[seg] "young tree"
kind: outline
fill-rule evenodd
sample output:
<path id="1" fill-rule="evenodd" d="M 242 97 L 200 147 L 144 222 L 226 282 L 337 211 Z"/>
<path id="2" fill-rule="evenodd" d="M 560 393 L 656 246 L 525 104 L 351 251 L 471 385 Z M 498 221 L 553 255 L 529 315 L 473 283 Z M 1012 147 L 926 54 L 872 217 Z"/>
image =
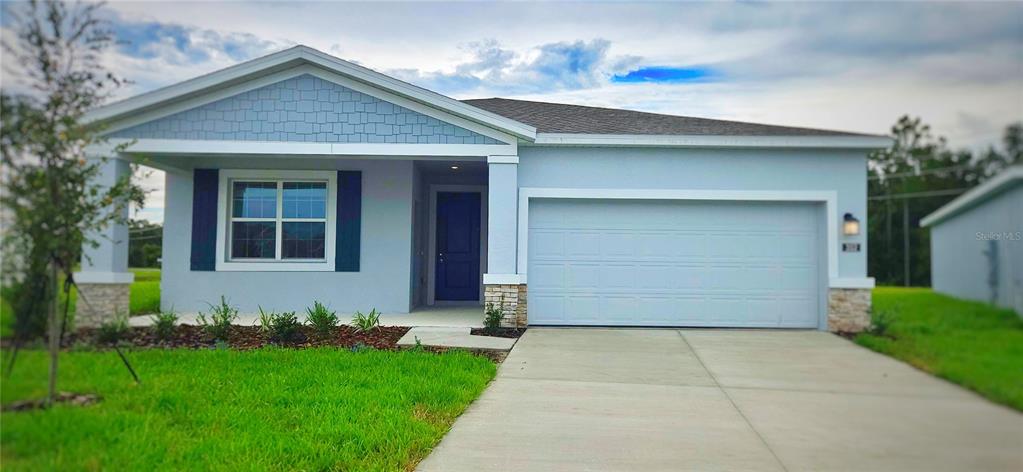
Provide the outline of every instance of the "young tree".
<path id="1" fill-rule="evenodd" d="M 98 15 L 101 4 L 76 4 L 72 6 L 55 0 L 19 5 L 5 5 L 14 36 L 3 44 L 7 65 L 15 63 L 16 72 L 29 88 L 19 92 L 0 90 L 0 150 L 4 171 L 0 201 L 5 209 L 4 266 L 6 276 L 15 279 L 15 345 L 39 333 L 32 330 L 46 326 L 50 356 L 48 404 L 53 402 L 56 391 L 59 342 L 65 319 L 58 315 L 59 291 L 58 280 L 66 279 L 63 289 L 65 300 L 69 295 L 74 267 L 81 257 L 83 244 L 98 245 L 92 235 L 113 223 L 121 223 L 124 208 L 131 203 L 143 204 L 143 190 L 126 178 L 107 188 L 93 183 L 103 162 L 86 158 L 86 148 L 99 142 L 97 125 L 83 122 L 83 115 L 108 97 L 123 82 L 102 66 L 101 55 L 114 44 L 114 38 Z"/>

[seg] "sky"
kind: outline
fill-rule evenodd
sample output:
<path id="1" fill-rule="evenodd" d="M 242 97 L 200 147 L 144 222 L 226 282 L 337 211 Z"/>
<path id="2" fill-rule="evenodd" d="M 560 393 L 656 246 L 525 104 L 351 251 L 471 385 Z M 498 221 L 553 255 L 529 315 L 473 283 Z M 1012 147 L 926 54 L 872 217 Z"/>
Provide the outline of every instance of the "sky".
<path id="1" fill-rule="evenodd" d="M 1023 120 L 1023 2 L 887 3 L 849 2 L 809 3 L 727 2 L 701 3 L 520 2 L 510 3 L 172 2 L 108 2 L 104 16 L 123 43 L 105 55 L 106 66 L 134 83 L 118 91 L 120 98 L 152 90 L 301 43 L 455 98 L 504 97 L 623 108 L 663 113 L 884 134 L 901 115 L 919 116 L 954 147 L 982 148 L 997 143 L 1006 124 Z M 155 170 L 141 180 L 151 193 L 138 217 L 162 221 L 163 174 Z M 0 34 L 10 35 L 7 15 L 0 17 Z M 6 67 L 0 82 L 11 83 Z"/>

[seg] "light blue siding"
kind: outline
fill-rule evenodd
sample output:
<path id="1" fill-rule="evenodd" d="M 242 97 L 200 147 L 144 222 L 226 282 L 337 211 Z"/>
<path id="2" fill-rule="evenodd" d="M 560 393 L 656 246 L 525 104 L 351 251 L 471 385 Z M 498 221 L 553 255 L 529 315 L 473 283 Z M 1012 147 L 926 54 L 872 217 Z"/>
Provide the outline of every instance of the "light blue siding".
<path id="1" fill-rule="evenodd" d="M 519 187 L 708 190 L 765 190 L 835 191 L 837 195 L 837 214 L 851 213 L 859 219 L 863 228 L 867 227 L 866 196 L 866 153 L 862 151 L 736 149 L 587 148 L 519 147 Z M 838 252 L 838 277 L 858 278 L 867 277 L 866 249 L 867 241 L 865 231 L 856 236 L 839 235 L 838 246 L 845 242 L 861 243 L 862 252 Z M 826 223 L 838 227 L 838 220 Z"/>
<path id="2" fill-rule="evenodd" d="M 1018 240 L 1023 233 L 1023 185 L 1018 184 L 1013 188 L 1005 191 L 973 208 L 935 224 L 931 230 L 932 285 L 936 291 L 963 298 L 986 302 L 993 302 L 1000 306 L 1014 309 L 1023 316 L 1023 241 Z"/>
<path id="3" fill-rule="evenodd" d="M 317 300 L 340 312 L 367 311 L 373 308 L 389 313 L 408 313 L 410 301 L 409 284 L 412 223 L 413 161 L 393 161 L 346 160 L 330 161 L 295 158 L 284 160 L 273 159 L 253 160 L 247 164 L 251 168 L 334 170 L 356 170 L 362 172 L 361 258 L 359 272 L 258 272 L 236 271 L 198 272 L 189 270 L 192 199 L 192 173 L 167 172 L 166 177 L 165 237 L 161 291 L 161 309 L 189 313 L 206 310 L 223 294 L 244 313 L 255 313 L 258 306 L 275 310 L 303 310 Z M 215 168 L 237 168 L 238 161 L 228 158 L 200 158 L 194 164 Z"/>
<path id="4" fill-rule="evenodd" d="M 489 256 L 486 274 L 516 274 L 517 218 L 517 164 L 495 163 L 489 165 L 489 192 L 488 209 L 490 229 L 488 236 L 488 250 Z"/>
<path id="5" fill-rule="evenodd" d="M 302 75 L 129 128 L 112 133 L 112 137 L 146 139 L 215 140 L 357 143 L 481 144 L 503 144 L 494 139 L 311 75 Z"/>

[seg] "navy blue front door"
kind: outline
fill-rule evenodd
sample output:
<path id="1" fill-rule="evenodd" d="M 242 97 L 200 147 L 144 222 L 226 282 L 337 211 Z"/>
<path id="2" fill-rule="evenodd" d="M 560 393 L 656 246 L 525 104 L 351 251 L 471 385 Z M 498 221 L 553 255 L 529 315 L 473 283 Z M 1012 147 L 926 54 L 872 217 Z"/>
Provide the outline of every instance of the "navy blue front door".
<path id="1" fill-rule="evenodd" d="M 481 197 L 479 192 L 438 192 L 436 204 L 436 245 L 435 300 L 479 300 L 480 271 L 481 219 Z"/>

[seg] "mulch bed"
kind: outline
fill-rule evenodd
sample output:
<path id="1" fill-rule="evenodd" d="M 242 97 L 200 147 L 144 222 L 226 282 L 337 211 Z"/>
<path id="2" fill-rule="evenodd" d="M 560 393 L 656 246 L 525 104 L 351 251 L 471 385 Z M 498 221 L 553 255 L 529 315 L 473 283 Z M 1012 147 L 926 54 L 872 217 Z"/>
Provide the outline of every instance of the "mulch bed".
<path id="1" fill-rule="evenodd" d="M 55 403 L 67 403 L 76 406 L 85 406 L 97 403 L 100 399 L 99 395 L 91 394 L 83 394 L 68 392 L 58 392 L 55 399 Z M 25 400 L 13 402 L 2 407 L 2 411 L 8 412 L 11 411 L 23 411 L 46 408 L 46 403 L 44 399 L 34 399 L 32 400 Z"/>
<path id="2" fill-rule="evenodd" d="M 402 326 L 381 326 L 366 332 L 361 332 L 350 326 L 338 326 L 330 335 L 322 336 L 309 327 L 300 327 L 292 340 L 275 344 L 291 348 L 302 348 L 328 346 L 347 348 L 368 347 L 379 349 L 394 350 L 398 340 L 411 328 Z M 200 327 L 191 325 L 178 325 L 172 337 L 166 340 L 158 340 L 150 327 L 132 327 L 121 343 L 137 347 L 170 348 L 191 348 L 195 349 L 216 347 L 216 342 L 204 333 Z M 227 343 L 229 347 L 242 350 L 253 349 L 273 344 L 259 326 L 235 326 L 230 327 Z M 97 333 L 95 329 L 83 328 L 65 337 L 64 347 L 70 347 L 77 344 L 102 345 L 96 341 Z"/>
<path id="3" fill-rule="evenodd" d="M 526 328 L 498 328 L 498 329 L 489 331 L 484 328 L 471 328 L 470 335 L 487 336 L 518 339 L 526 330 Z"/>

